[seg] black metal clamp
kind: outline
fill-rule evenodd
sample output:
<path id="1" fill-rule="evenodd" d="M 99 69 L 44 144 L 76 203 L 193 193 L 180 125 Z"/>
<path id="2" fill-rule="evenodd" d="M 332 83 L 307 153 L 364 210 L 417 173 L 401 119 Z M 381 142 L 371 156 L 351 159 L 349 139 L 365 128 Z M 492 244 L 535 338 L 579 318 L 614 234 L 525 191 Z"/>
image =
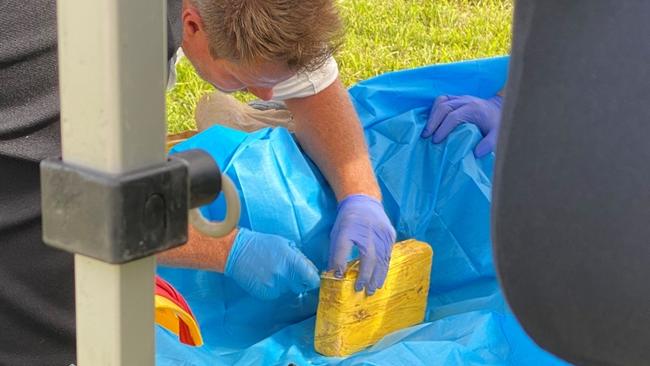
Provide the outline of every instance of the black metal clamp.
<path id="1" fill-rule="evenodd" d="M 69 252 L 85 255 L 113 264 L 123 263 L 151 255 L 181 245 L 187 241 L 189 209 L 212 202 L 222 190 L 222 177 L 219 167 L 211 156 L 202 150 L 195 149 L 172 155 L 165 164 L 119 175 L 111 175 L 68 164 L 59 159 L 48 159 L 40 163 L 44 243 Z"/>

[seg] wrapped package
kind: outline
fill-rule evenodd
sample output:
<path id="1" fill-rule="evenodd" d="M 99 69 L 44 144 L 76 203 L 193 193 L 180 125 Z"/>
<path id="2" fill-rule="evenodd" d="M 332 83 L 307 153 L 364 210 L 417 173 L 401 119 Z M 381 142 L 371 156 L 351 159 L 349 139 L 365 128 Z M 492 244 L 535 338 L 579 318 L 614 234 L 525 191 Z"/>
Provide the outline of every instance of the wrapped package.
<path id="1" fill-rule="evenodd" d="M 316 351 L 327 356 L 346 356 L 361 350 L 375 343 L 389 333 L 420 323 L 424 320 L 428 294 L 433 252 L 428 244 L 414 240 L 409 240 L 398 243 L 394 246 L 387 276 L 384 285 L 371 296 L 367 296 L 364 291 L 356 292 L 353 288 L 358 275 L 359 261 L 351 263 L 343 279 L 334 278 L 333 272 L 326 272 L 322 277 L 319 302 L 317 313 L 314 344 Z"/>

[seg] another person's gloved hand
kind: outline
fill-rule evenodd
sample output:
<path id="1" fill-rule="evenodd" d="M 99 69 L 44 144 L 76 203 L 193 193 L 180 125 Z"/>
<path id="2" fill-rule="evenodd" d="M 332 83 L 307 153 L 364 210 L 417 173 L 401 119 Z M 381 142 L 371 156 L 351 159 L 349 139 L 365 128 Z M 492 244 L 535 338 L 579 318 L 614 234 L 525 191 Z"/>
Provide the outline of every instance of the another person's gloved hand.
<path id="1" fill-rule="evenodd" d="M 444 95 L 437 98 L 434 103 L 427 123 L 421 135 L 424 139 L 433 135 L 433 143 L 439 143 L 444 140 L 455 127 L 462 123 L 473 123 L 479 128 L 484 137 L 477 145 L 474 151 L 475 156 L 479 158 L 495 150 L 501 117 L 502 96 L 497 95 L 487 100 L 471 96 L 448 96 Z"/>
<path id="2" fill-rule="evenodd" d="M 382 204 L 374 198 L 364 195 L 351 195 L 339 203 L 337 218 L 331 232 L 330 255 L 328 268 L 335 270 L 335 276 L 342 277 L 345 272 L 348 258 L 352 250 L 353 245 L 357 246 L 360 257 L 360 266 L 359 273 L 355 286 L 355 291 L 361 291 L 365 287 L 367 295 L 372 295 L 377 289 L 382 287 L 386 277 L 392 249 L 396 236 L 395 231 L 385 212 Z"/>
<path id="3" fill-rule="evenodd" d="M 316 267 L 291 241 L 279 236 L 255 232 L 240 227 L 227 259 L 224 273 L 250 294 L 261 299 L 274 299 L 289 291 L 299 294 L 319 287 L 320 277 Z"/>

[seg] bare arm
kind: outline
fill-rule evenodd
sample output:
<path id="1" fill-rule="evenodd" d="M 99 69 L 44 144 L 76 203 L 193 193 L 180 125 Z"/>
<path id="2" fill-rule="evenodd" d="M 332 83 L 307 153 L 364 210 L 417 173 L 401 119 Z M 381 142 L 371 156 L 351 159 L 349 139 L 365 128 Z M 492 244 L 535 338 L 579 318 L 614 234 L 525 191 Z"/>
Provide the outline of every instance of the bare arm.
<path id="1" fill-rule="evenodd" d="M 301 145 L 318 166 L 333 189 L 339 201 L 352 194 L 365 194 L 381 200 L 381 194 L 370 163 L 368 152 L 360 123 L 345 88 L 338 78 L 334 83 L 319 93 L 309 97 L 286 100 L 286 104 L 296 120 L 296 135 Z"/>
<path id="2" fill-rule="evenodd" d="M 157 257 L 159 263 L 171 266 L 207 270 L 220 272 L 224 272 L 226 261 L 237 233 L 237 228 L 226 236 L 221 238 L 215 238 L 203 235 L 190 225 L 188 233 L 188 241 L 185 245 L 160 253 Z"/>

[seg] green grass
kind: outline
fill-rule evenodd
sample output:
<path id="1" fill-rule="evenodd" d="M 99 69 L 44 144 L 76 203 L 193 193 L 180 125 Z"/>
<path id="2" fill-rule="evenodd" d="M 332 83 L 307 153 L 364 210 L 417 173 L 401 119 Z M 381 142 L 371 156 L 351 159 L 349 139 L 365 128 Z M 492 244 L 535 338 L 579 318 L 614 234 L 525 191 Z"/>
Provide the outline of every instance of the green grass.
<path id="1" fill-rule="evenodd" d="M 337 58 L 341 78 L 346 86 L 350 86 L 357 82 L 385 72 L 433 64 L 507 54 L 509 52 L 512 0 L 338 0 L 347 29 L 344 46 Z M 193 114 L 196 103 L 203 94 L 210 92 L 213 88 L 198 77 L 187 60 L 182 60 L 177 68 L 178 80 L 176 87 L 167 94 L 168 131 L 172 133 L 194 128 Z M 254 99 L 251 95 L 240 93 L 236 96 L 241 100 Z"/>

